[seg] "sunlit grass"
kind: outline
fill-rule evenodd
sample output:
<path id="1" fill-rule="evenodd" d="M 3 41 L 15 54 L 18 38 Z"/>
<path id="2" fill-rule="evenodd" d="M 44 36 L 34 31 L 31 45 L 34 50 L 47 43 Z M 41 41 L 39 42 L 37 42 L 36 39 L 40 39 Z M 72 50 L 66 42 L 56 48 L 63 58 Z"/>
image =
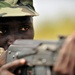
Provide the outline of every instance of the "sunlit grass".
<path id="1" fill-rule="evenodd" d="M 75 31 L 75 23 L 74 19 L 66 18 L 62 18 L 64 19 L 60 19 L 56 21 L 46 21 L 48 20 L 44 21 L 38 25 L 35 29 L 35 35 L 34 39 L 39 39 L 43 40 L 46 39 L 44 40 L 57 39 L 58 37 L 58 35 L 62 35 L 67 36 L 71 34 L 71 33 Z"/>

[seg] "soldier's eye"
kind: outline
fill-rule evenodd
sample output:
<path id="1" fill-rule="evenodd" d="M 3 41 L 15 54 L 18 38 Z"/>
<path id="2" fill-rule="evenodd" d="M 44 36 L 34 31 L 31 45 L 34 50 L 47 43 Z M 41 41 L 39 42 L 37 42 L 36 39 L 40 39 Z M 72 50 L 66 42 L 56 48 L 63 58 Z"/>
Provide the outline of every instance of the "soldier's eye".
<path id="1" fill-rule="evenodd" d="M 1 34 L 4 32 L 0 31 L 0 35 Z"/>
<path id="2" fill-rule="evenodd" d="M 0 34 L 5 35 L 8 33 L 8 26 L 6 25 L 1 25 L 0 28 Z"/>
<path id="3" fill-rule="evenodd" d="M 23 31 L 27 31 L 29 28 L 29 26 L 24 26 L 19 30 Z"/>
<path id="4" fill-rule="evenodd" d="M 21 28 L 22 32 L 23 31 L 27 30 L 25 28 Z"/>
<path id="5" fill-rule="evenodd" d="M 0 39 L 3 35 L 3 33 L 0 29 Z"/>
<path id="6" fill-rule="evenodd" d="M 25 32 L 31 27 L 28 25 L 21 25 L 19 29 L 19 32 Z"/>

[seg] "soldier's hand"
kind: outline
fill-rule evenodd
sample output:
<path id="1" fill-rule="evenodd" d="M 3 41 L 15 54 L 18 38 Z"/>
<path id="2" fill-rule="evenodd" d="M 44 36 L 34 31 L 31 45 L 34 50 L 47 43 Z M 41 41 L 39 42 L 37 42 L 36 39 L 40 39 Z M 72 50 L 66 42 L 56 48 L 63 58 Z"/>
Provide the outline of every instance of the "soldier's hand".
<path id="1" fill-rule="evenodd" d="M 0 69 L 0 75 L 16 75 L 13 73 L 16 68 L 20 66 L 25 65 L 26 61 L 23 59 L 18 59 L 20 60 L 16 60 L 7 64 L 3 65 Z"/>
<path id="2" fill-rule="evenodd" d="M 75 33 L 74 33 L 68 37 L 67 38 L 64 43 L 59 53 L 58 59 L 54 67 L 54 71 L 56 72 L 56 75 L 74 75 L 75 65 Z"/>
<path id="3" fill-rule="evenodd" d="M 7 51 L 3 51 L 5 52 L 1 53 L 0 58 L 0 67 L 5 64 L 6 60 L 6 55 Z"/>

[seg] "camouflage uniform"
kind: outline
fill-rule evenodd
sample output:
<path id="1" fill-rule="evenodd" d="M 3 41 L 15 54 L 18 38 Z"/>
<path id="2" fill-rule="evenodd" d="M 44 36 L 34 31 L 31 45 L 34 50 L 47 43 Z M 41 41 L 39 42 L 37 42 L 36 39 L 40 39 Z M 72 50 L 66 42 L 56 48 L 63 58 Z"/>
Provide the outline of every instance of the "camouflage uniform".
<path id="1" fill-rule="evenodd" d="M 35 10 L 33 6 L 33 0 L 0 0 L 0 22 L 1 24 L 0 24 L 0 33 L 5 33 L 5 34 L 1 34 L 0 37 L 3 35 L 2 39 L 4 40 L 5 38 L 3 39 L 3 37 L 5 37 L 6 34 L 9 34 L 4 32 L 7 32 L 6 30 L 4 30 L 4 27 L 6 29 L 7 27 L 4 26 L 3 23 L 5 23 L 6 22 L 7 25 L 7 22 L 6 22 L 7 20 L 6 19 L 12 19 L 11 21 L 14 19 L 14 17 L 19 17 L 20 18 L 20 17 L 25 17 L 25 16 L 28 17 L 28 19 L 30 23 L 30 19 L 32 21 L 32 18 L 33 16 L 37 16 L 39 14 Z M 8 46 L 6 47 L 4 46 L 5 45 L 5 41 L 3 43 L 2 41 L 1 38 L 0 38 L 0 42 L 1 42 L 0 47 L 4 47 L 4 49 L 7 49 Z M 27 30 L 28 28 L 24 29 L 24 26 L 21 28 L 22 31 Z M 18 36 L 20 40 L 21 38 L 23 38 L 23 37 Z M 13 40 L 16 40 L 17 38 Z M 13 30 L 15 31 L 16 29 Z M 7 38 L 8 36 L 6 36 Z M 5 20 L 5 21 L 2 21 Z M 13 32 L 16 33 L 16 32 Z M 21 33 L 19 34 L 20 35 Z M 5 18 L 7 18 L 5 19 Z M 24 32 L 23 33 L 24 34 Z M 28 39 L 26 38 L 26 39 Z M 8 45 L 6 44 L 6 45 Z M 2 52 L 2 50 L 1 51 Z M 27 18 L 26 18 L 27 19 Z M 2 19 L 2 20 L 1 19 Z M 11 22 L 12 23 L 12 22 Z M 13 24 L 14 25 L 14 24 Z M 16 27 L 17 28 L 17 27 Z M 2 28 L 3 28 L 3 29 Z M 9 31 L 8 32 L 9 32 Z M 32 34 L 32 33 L 31 33 Z M 12 34 L 11 34 L 12 35 Z M 13 35 L 14 36 L 14 35 Z M 22 36 L 22 35 L 21 36 Z"/>
<path id="2" fill-rule="evenodd" d="M 35 11 L 33 5 L 33 0 L 1 0 L 0 3 L 0 17 L 4 17 L 15 16 L 34 16 L 38 15 Z M 15 12 L 14 13 L 14 11 L 15 11 Z"/>

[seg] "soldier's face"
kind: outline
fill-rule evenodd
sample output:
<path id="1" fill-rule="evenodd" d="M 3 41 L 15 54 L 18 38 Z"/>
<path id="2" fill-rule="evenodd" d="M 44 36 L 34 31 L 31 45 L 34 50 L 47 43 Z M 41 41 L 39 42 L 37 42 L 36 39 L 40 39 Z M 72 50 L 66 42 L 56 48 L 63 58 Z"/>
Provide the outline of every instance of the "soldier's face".
<path id="1" fill-rule="evenodd" d="M 4 47 L 2 48 L 7 49 L 11 43 L 12 44 L 16 39 L 33 39 L 34 36 L 33 23 L 32 17 L 18 17 L 14 18 L 16 17 L 10 17 L 12 18 L 8 18 L 0 19 L 0 47 Z"/>

